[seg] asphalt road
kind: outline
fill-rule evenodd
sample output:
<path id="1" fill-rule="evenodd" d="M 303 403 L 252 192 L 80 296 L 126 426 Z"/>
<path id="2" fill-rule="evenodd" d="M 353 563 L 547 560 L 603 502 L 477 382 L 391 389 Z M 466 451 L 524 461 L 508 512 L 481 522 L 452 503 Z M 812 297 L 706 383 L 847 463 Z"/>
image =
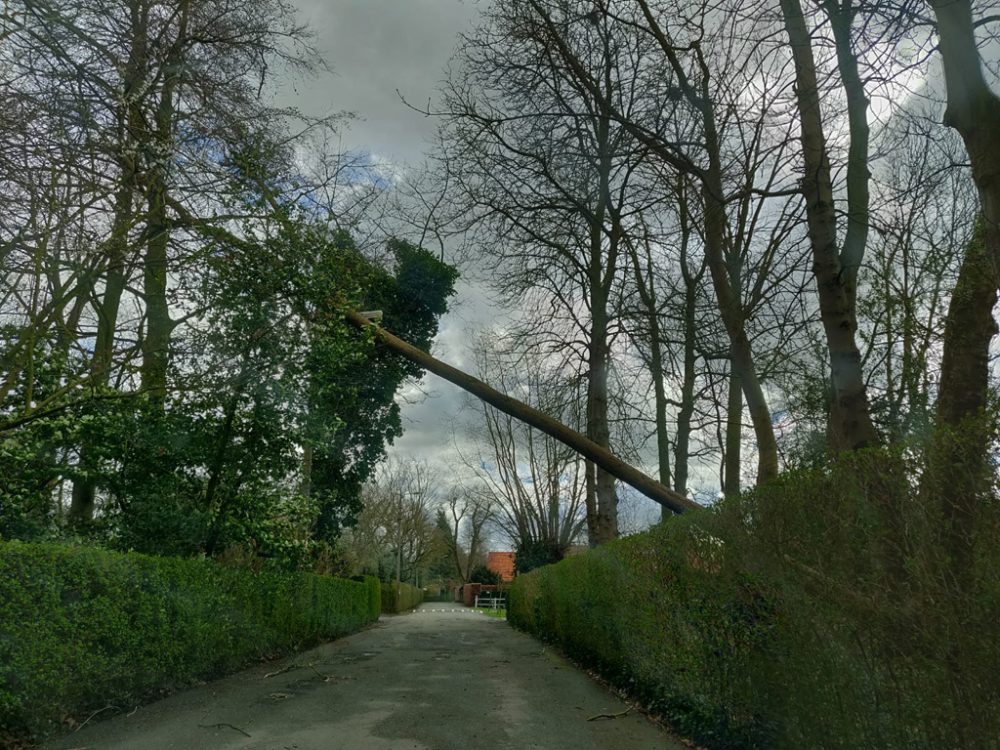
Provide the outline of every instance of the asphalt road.
<path id="1" fill-rule="evenodd" d="M 45 746 L 49 750 L 181 750 L 208 748 L 223 750 L 519 750 L 530 748 L 549 750 L 642 750 L 649 748 L 679 750 L 685 746 L 640 714 L 588 721 L 591 716 L 622 713 L 628 707 L 591 678 L 535 640 L 508 627 L 505 622 L 452 605 L 426 603 L 413 613 L 384 618 L 370 629 L 274 663 L 262 665 L 138 708 L 134 713 L 96 722 Z"/>

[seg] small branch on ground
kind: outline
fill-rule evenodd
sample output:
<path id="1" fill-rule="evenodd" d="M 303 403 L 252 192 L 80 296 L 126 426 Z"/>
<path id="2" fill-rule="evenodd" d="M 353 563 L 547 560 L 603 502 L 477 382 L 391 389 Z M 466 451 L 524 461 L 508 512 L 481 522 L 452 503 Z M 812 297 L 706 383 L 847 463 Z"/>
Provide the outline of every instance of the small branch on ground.
<path id="1" fill-rule="evenodd" d="M 118 706 L 108 705 L 94 712 L 75 729 L 74 732 L 78 732 L 92 719 L 99 714 L 105 711 L 112 709 L 120 711 L 121 710 Z"/>
<path id="2" fill-rule="evenodd" d="M 234 730 L 242 734 L 247 738 L 251 738 L 251 735 L 242 729 L 231 724 L 227 723 L 215 723 L 217 724 L 207 725 L 199 724 L 198 727 L 207 729 L 210 728 L 214 729 L 219 728 L 229 728 Z"/>
<path id="3" fill-rule="evenodd" d="M 290 664 L 274 672 L 268 673 L 264 675 L 264 680 L 296 669 L 310 669 L 326 683 L 335 678 L 331 675 L 325 675 L 317 670 L 312 664 Z"/>
<path id="4" fill-rule="evenodd" d="M 629 707 L 624 711 L 612 714 L 599 714 L 589 717 L 586 721 L 593 721 L 603 719 L 615 719 L 624 717 L 631 713 L 634 709 L 634 707 Z"/>

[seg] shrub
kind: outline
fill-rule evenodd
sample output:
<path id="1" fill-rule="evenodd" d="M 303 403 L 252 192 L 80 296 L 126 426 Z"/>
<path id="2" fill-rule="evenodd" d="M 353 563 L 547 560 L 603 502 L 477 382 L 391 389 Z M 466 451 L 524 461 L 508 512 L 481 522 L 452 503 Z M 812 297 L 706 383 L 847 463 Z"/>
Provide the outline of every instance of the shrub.
<path id="1" fill-rule="evenodd" d="M 940 527 L 940 504 L 919 489 L 914 468 L 901 457 L 876 453 L 851 459 L 839 467 L 793 474 L 708 510 L 678 517 L 647 532 L 517 577 L 510 592 L 508 618 L 513 625 L 557 644 L 661 711 L 679 730 L 714 748 L 1000 748 L 1000 642 L 996 623 L 1000 621 L 1000 513 L 995 499 L 982 505 L 972 569 L 953 576 Z"/>
<path id="2" fill-rule="evenodd" d="M 397 598 L 397 588 L 395 582 L 389 583 L 382 582 L 381 587 L 381 608 L 384 613 L 398 613 L 417 607 L 423 600 L 423 590 L 405 583 L 399 583 L 399 594 Z"/>
<path id="3" fill-rule="evenodd" d="M 127 705 L 160 688 L 168 688 L 238 669 L 253 660 L 287 652 L 353 631 L 378 618 L 377 581 L 356 582 L 305 573 L 253 572 L 202 560 L 113 553 L 95 548 L 6 542 L 0 544 L 0 729 L 47 734 L 66 713 L 85 712 L 110 704 Z"/>
<path id="4" fill-rule="evenodd" d="M 366 601 L 368 609 L 368 613 L 371 621 L 377 620 L 381 613 L 382 609 L 382 593 L 381 589 L 382 585 L 379 579 L 375 576 L 363 575 L 352 576 L 351 580 L 361 582 L 365 585 L 366 593 Z"/>

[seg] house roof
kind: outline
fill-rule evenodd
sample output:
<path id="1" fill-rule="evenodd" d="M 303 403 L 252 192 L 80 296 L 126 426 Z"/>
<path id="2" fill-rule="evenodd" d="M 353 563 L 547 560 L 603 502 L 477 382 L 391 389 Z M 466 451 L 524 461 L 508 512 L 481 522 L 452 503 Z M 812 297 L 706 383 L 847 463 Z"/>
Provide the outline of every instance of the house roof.
<path id="1" fill-rule="evenodd" d="M 489 570 L 500 575 L 502 581 L 507 582 L 513 580 L 515 573 L 515 552 L 488 552 L 486 565 Z"/>

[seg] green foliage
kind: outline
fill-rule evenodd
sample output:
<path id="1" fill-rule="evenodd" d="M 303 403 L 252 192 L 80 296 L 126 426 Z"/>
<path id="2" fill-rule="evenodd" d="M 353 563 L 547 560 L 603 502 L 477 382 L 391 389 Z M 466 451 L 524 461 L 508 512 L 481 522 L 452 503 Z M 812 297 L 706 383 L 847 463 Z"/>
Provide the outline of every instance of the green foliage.
<path id="1" fill-rule="evenodd" d="M 711 747 L 756 748 L 1000 748 L 1000 642 L 991 636 L 1000 620 L 1000 551 L 994 542 L 1000 531 L 1000 508 L 995 497 L 982 506 L 971 567 L 961 576 L 951 576 L 938 502 L 917 487 L 918 466 L 904 456 L 875 452 L 846 458 L 838 467 L 786 475 L 775 483 L 723 502 L 718 508 L 674 519 L 642 535 L 623 540 L 518 577 L 511 588 L 508 617 L 515 626 L 551 640 L 653 705 L 681 731 Z"/>
<path id="2" fill-rule="evenodd" d="M 304 573 L 255 572 L 196 559 L 159 558 L 136 554 L 118 554 L 87 547 L 7 542 L 0 544 L 0 729 L 48 733 L 66 713 L 92 711 L 109 704 L 131 705 L 153 691 L 232 671 L 254 660 L 296 650 L 311 643 L 349 633 L 378 618 L 375 580 L 357 582 Z"/>
<path id="3" fill-rule="evenodd" d="M 374 576 L 364 576 L 363 579 L 366 589 L 368 608 L 368 616 L 372 622 L 378 619 L 382 610 L 382 585 L 378 578 Z"/>
<path id="4" fill-rule="evenodd" d="M 322 508 L 317 527 L 318 536 L 327 539 L 335 538 L 343 527 L 352 525 L 361 509 L 360 490 L 384 456 L 386 446 L 402 434 L 399 406 L 395 400 L 396 391 L 406 379 L 420 376 L 420 367 L 376 344 L 353 359 L 342 360 L 336 378 L 314 379 L 311 410 L 317 417 L 313 423 L 314 434 L 326 433 L 313 461 L 312 486 L 321 499 Z M 354 263 L 366 271 L 355 302 L 360 309 L 377 309 L 383 311 L 383 326 L 418 347 L 428 349 L 437 329 L 437 317 L 447 310 L 446 300 L 453 292 L 457 272 L 425 250 L 398 240 L 391 240 L 387 245 L 396 260 L 395 276 L 384 270 L 373 267 L 357 255 Z M 332 414 L 341 426 L 331 435 L 325 426 Z"/>
<path id="5" fill-rule="evenodd" d="M 515 562 L 517 573 L 525 573 L 540 567 L 560 561 L 564 555 L 564 548 L 550 540 L 541 539 L 539 540 L 526 540 L 521 542 L 516 549 Z"/>
<path id="6" fill-rule="evenodd" d="M 406 583 L 400 583 L 397 597 L 397 586 L 395 582 L 389 583 L 382 582 L 381 587 L 381 611 L 388 613 L 397 613 L 413 609 L 423 601 L 423 590 Z"/>
<path id="7" fill-rule="evenodd" d="M 29 397 L 26 382 L 0 410 L 0 538 L 49 539 L 65 534 L 58 493 L 67 504 L 71 481 L 92 484 L 100 501 L 98 521 L 71 530 L 113 548 L 165 555 L 218 555 L 236 546 L 279 569 L 308 568 L 356 518 L 361 507 L 360 490 L 384 456 L 387 444 L 403 432 L 394 395 L 405 379 L 419 376 L 420 370 L 345 324 L 345 307 L 384 309 L 386 326 L 420 346 L 429 346 L 454 285 L 456 271 L 424 250 L 395 239 L 387 243 L 392 265 L 386 269 L 363 255 L 345 232 L 333 232 L 293 206 L 274 209 L 272 230 L 251 248 L 219 240 L 206 243 L 206 267 L 192 281 L 204 324 L 192 329 L 186 342 L 171 358 L 171 389 L 166 410 L 142 397 L 105 387 L 76 390 L 22 426 L 5 431 L 5 420 L 18 416 Z M 65 357 L 48 356 L 46 368 L 36 368 L 35 398 L 45 398 L 66 374 Z M 239 168 L 253 176 L 257 155 L 240 153 Z M 254 208 L 253 194 L 237 200 L 237 207 Z M 245 234 L 258 234 L 252 221 Z M 312 461 L 302 463 L 306 448 Z"/>
<path id="8" fill-rule="evenodd" d="M 476 583 L 490 585 L 499 585 L 502 581 L 500 574 L 490 570 L 486 565 L 481 564 L 474 567 L 469 574 L 469 583 Z"/>

